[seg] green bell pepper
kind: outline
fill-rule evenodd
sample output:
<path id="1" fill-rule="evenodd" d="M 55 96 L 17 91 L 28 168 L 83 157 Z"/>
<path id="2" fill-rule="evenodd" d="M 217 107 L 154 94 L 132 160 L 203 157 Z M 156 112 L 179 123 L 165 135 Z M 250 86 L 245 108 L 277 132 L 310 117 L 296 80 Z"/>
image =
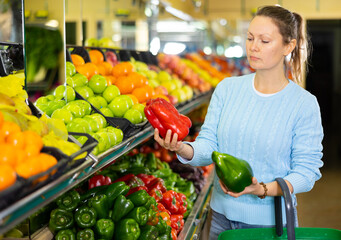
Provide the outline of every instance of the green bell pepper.
<path id="1" fill-rule="evenodd" d="M 141 232 L 138 224 L 134 219 L 125 218 L 117 223 L 117 226 L 115 232 L 115 240 L 137 240 L 139 237 Z"/>
<path id="2" fill-rule="evenodd" d="M 137 207 L 135 208 L 127 214 L 126 218 L 131 218 L 135 220 L 140 226 L 142 226 L 146 224 L 148 219 L 148 210 L 144 207 Z"/>
<path id="3" fill-rule="evenodd" d="M 76 240 L 76 238 L 74 232 L 70 229 L 67 229 L 59 231 L 55 237 L 55 240 Z"/>
<path id="4" fill-rule="evenodd" d="M 157 203 L 155 198 L 154 197 L 150 197 L 147 201 L 145 205 L 143 206 L 147 209 L 151 209 L 149 208 L 157 209 L 157 207 L 158 203 Z"/>
<path id="5" fill-rule="evenodd" d="M 176 186 L 178 190 L 178 192 L 179 192 L 183 193 L 188 199 L 194 192 L 195 194 L 195 187 L 192 181 L 184 181 L 186 182 L 181 182 L 181 184 L 176 184 Z"/>
<path id="6" fill-rule="evenodd" d="M 110 219 L 100 219 L 96 222 L 95 227 L 95 231 L 98 237 L 102 239 L 109 240 L 110 240 L 113 238 L 114 232 L 114 222 Z"/>
<path id="7" fill-rule="evenodd" d="M 108 186 L 108 187 L 106 190 L 105 195 L 107 196 L 108 200 L 108 205 L 109 209 L 111 209 L 113 205 L 115 200 L 118 196 L 127 194 L 129 190 L 129 186 L 127 186 L 124 182 L 120 181 L 118 182 L 116 182 Z"/>
<path id="8" fill-rule="evenodd" d="M 144 165 L 144 166 L 152 171 L 155 171 L 157 169 L 157 165 L 156 158 L 154 153 L 149 153 L 146 155 L 146 159 Z"/>
<path id="9" fill-rule="evenodd" d="M 167 225 L 167 227 L 165 233 L 159 235 L 157 239 L 158 240 L 170 240 L 174 239 L 172 237 L 171 231 L 172 233 L 172 229 L 171 227 Z"/>
<path id="10" fill-rule="evenodd" d="M 80 195 L 77 191 L 73 190 L 67 192 L 61 196 L 56 200 L 57 206 L 61 209 L 68 210 L 66 211 L 71 211 L 75 210 L 80 202 Z"/>
<path id="11" fill-rule="evenodd" d="M 89 228 L 95 225 L 97 216 L 97 214 L 94 208 L 83 205 L 76 210 L 74 215 L 75 219 L 75 221 L 80 228 Z"/>
<path id="12" fill-rule="evenodd" d="M 130 162 L 130 168 L 139 167 L 144 167 L 144 163 L 145 159 L 144 154 L 140 153 L 139 153 L 132 156 L 129 158 Z"/>
<path id="13" fill-rule="evenodd" d="M 74 220 L 72 212 L 67 211 L 62 209 L 58 209 L 58 208 L 51 211 L 49 223 L 49 229 L 54 233 L 57 231 L 66 229 L 71 228 L 74 224 Z"/>
<path id="14" fill-rule="evenodd" d="M 95 235 L 92 229 L 88 228 L 87 229 L 83 229 L 78 232 L 77 233 L 77 240 L 95 240 Z"/>
<path id="15" fill-rule="evenodd" d="M 114 203 L 113 209 L 112 220 L 115 222 L 119 221 L 119 220 L 130 212 L 134 207 L 134 205 L 131 200 L 127 199 L 126 198 L 124 195 L 119 195 L 116 199 Z"/>
<path id="16" fill-rule="evenodd" d="M 172 169 L 168 168 L 163 168 L 165 169 L 156 170 L 155 173 L 154 171 L 152 175 L 153 175 L 157 178 L 166 178 L 170 176 L 173 172 Z"/>
<path id="17" fill-rule="evenodd" d="M 131 173 L 135 175 L 142 174 L 149 174 L 152 172 L 149 169 L 143 166 L 138 166 L 140 167 L 136 167 L 128 168 L 127 171 L 124 172 L 124 174 L 128 174 Z"/>
<path id="18" fill-rule="evenodd" d="M 220 153 L 216 151 L 212 151 L 212 159 L 215 164 L 216 168 L 216 172 L 220 180 L 225 184 L 227 188 L 233 192 L 239 193 L 252 183 L 253 172 L 248 162 L 225 153 Z"/>
<path id="19" fill-rule="evenodd" d="M 88 206 L 94 208 L 97 213 L 97 216 L 99 219 L 108 217 L 109 212 L 109 208 L 108 197 L 104 194 L 100 194 L 89 199 L 88 204 Z"/>
<path id="20" fill-rule="evenodd" d="M 140 206 L 142 206 L 146 204 L 150 197 L 148 193 L 144 190 L 139 190 L 129 195 L 127 198 L 128 199 L 132 201 L 135 207 Z"/>
<path id="21" fill-rule="evenodd" d="M 159 234 L 164 234 L 167 230 L 168 225 L 167 224 L 165 220 L 163 220 L 161 216 L 158 216 L 158 220 L 159 220 L 155 226 L 157 229 Z"/>
<path id="22" fill-rule="evenodd" d="M 86 201 L 90 198 L 96 195 L 102 194 L 106 192 L 106 191 L 109 186 L 110 185 L 105 185 L 101 186 L 95 187 L 89 190 L 80 196 L 82 202 Z"/>
<path id="23" fill-rule="evenodd" d="M 140 240 L 156 240 L 159 234 L 157 228 L 155 226 L 147 225 L 141 228 L 141 233 L 139 239 Z"/>

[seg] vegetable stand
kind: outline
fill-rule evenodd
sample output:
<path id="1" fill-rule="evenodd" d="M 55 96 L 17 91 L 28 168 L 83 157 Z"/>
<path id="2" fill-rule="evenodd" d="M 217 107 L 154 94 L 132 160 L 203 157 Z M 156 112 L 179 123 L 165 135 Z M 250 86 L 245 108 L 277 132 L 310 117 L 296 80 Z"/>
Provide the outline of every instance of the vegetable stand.
<path id="1" fill-rule="evenodd" d="M 341 232 L 340 230 L 321 228 L 294 228 L 295 221 L 294 210 L 291 196 L 288 187 L 285 182 L 282 178 L 277 178 L 276 180 L 280 186 L 283 192 L 283 196 L 285 203 L 285 208 L 287 223 L 287 228 L 283 228 L 282 218 L 282 214 L 281 197 L 279 196 L 275 197 L 276 228 L 267 228 L 245 229 L 229 230 L 224 232 L 219 235 L 219 240 L 232 239 L 244 240 L 251 239 L 255 240 L 260 239 L 264 240 L 271 239 L 305 240 L 312 239 L 334 240 L 341 239 Z"/>
<path id="2" fill-rule="evenodd" d="M 87 157 L 87 159 L 83 164 L 72 169 L 56 180 L 53 181 L 29 195 L 23 198 L 6 208 L 0 211 L 0 234 L 5 233 L 19 223 L 41 208 L 47 205 L 57 198 L 83 181 L 88 178 L 100 169 L 106 166 L 125 153 L 128 152 L 136 146 L 144 141 L 153 135 L 153 129 L 149 124 L 147 127 L 133 136 L 127 139 L 120 144 L 96 157 L 91 154 Z M 204 103 L 209 101 L 211 95 L 211 91 L 198 97 L 184 105 L 178 108 L 179 112 L 186 114 Z"/>

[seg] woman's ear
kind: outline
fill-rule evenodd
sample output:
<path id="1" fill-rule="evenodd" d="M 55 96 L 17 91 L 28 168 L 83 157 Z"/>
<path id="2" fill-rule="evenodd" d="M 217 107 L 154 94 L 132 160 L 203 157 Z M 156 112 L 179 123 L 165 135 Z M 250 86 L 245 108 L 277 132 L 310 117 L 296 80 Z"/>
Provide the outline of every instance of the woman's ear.
<path id="1" fill-rule="evenodd" d="M 297 39 L 292 39 L 286 46 L 284 55 L 286 56 L 292 52 L 296 46 L 297 41 L 295 40 Z"/>

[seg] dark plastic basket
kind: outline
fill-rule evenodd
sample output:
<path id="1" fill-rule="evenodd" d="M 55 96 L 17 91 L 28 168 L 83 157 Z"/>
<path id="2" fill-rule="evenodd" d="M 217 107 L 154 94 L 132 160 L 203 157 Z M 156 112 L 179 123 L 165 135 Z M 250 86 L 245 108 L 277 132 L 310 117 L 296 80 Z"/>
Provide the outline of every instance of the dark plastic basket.
<path id="1" fill-rule="evenodd" d="M 283 196 L 285 203 L 285 208 L 287 223 L 287 228 L 283 228 L 282 218 L 282 214 L 281 197 L 276 195 L 275 200 L 275 210 L 276 228 L 265 228 L 243 229 L 230 230 L 223 232 L 219 235 L 218 240 L 238 239 L 239 240 L 267 240 L 272 239 L 305 240 L 309 240 L 313 239 L 318 240 L 341 240 L 341 231 L 339 230 L 327 228 L 294 228 L 295 220 L 294 209 L 289 189 L 285 181 L 281 178 L 275 178 L 281 188 L 283 192 Z"/>

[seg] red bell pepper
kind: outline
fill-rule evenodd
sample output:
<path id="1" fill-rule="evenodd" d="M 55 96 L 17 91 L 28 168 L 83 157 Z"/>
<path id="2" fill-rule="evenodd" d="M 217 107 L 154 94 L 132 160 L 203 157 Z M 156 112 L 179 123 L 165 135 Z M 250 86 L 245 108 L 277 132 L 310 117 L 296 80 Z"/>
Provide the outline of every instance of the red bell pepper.
<path id="1" fill-rule="evenodd" d="M 175 107 L 164 99 L 160 98 L 156 98 L 148 101 L 146 106 L 144 110 L 146 117 L 151 124 L 154 128 L 158 128 L 160 133 L 161 137 L 165 138 L 168 129 L 170 129 L 174 135 L 174 133 L 178 133 L 178 139 L 179 141 L 186 137 L 192 124 L 189 118 L 179 113 Z"/>
<path id="2" fill-rule="evenodd" d="M 184 214 L 187 210 L 187 204 L 188 204 L 186 200 L 186 196 L 182 193 L 179 193 L 178 191 L 177 196 L 178 194 L 179 203 L 180 207 L 179 205 L 179 209 L 177 213 L 178 214 Z"/>
<path id="3" fill-rule="evenodd" d="M 184 224 L 183 215 L 179 214 L 176 215 L 174 214 L 170 216 L 171 224 L 172 229 L 175 229 L 177 234 L 182 230 Z"/>
<path id="4" fill-rule="evenodd" d="M 150 184 L 156 177 L 152 175 L 149 175 L 141 173 L 142 174 L 135 175 L 138 177 L 144 182 L 146 186 L 149 186 Z"/>
<path id="5" fill-rule="evenodd" d="M 111 180 L 110 177 L 105 176 L 101 175 L 95 175 L 89 179 L 88 184 L 88 189 L 92 189 L 92 188 L 105 185 L 109 185 L 111 184 Z"/>
<path id="6" fill-rule="evenodd" d="M 163 197 L 161 203 L 172 213 L 170 214 L 175 214 L 179 211 L 180 203 L 177 193 L 178 192 L 176 192 L 172 190 L 169 190 L 163 194 Z"/>
<path id="7" fill-rule="evenodd" d="M 122 181 L 126 183 L 130 180 L 136 175 L 133 174 L 127 174 L 115 180 L 114 183 L 117 182 Z"/>
<path id="8" fill-rule="evenodd" d="M 171 231 L 172 240 L 177 240 L 177 233 L 176 229 L 171 228 L 173 229 Z"/>
<path id="9" fill-rule="evenodd" d="M 160 190 L 156 188 L 153 188 L 149 190 L 148 193 L 151 197 L 155 198 L 156 202 L 160 202 L 163 198 L 163 194 L 162 194 L 161 190 Z"/>
<path id="10" fill-rule="evenodd" d="M 164 205 L 163 204 L 159 202 L 157 206 L 158 210 L 161 212 L 165 212 L 169 214 L 170 215 L 171 215 L 170 211 L 166 209 Z"/>
<path id="11" fill-rule="evenodd" d="M 163 193 L 162 194 L 166 192 L 167 190 L 165 186 L 164 180 L 161 178 L 154 178 L 154 180 L 150 182 L 150 183 L 145 186 L 147 186 L 149 190 L 154 189 L 154 188 L 159 190 Z"/>
<path id="12" fill-rule="evenodd" d="M 137 186 L 139 187 L 134 187 L 129 189 L 128 194 L 127 192 L 126 197 L 133 193 L 138 191 L 141 190 L 146 190 L 144 191 L 148 192 L 148 188 L 145 186 Z"/>

